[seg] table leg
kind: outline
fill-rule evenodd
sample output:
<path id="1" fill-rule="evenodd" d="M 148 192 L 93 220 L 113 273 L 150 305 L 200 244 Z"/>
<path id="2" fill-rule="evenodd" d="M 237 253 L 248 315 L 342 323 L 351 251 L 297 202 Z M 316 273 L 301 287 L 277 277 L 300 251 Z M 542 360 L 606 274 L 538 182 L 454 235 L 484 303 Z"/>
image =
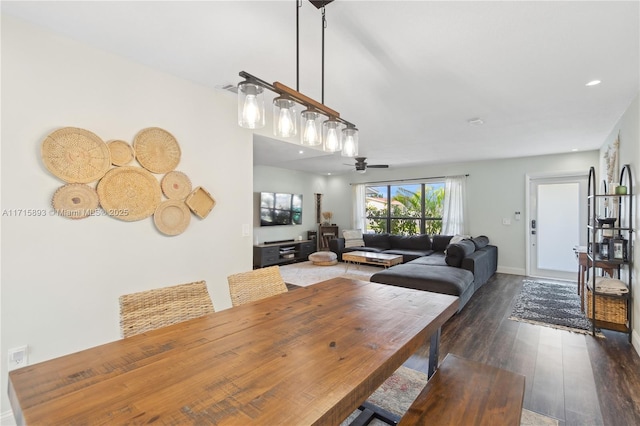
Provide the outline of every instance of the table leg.
<path id="1" fill-rule="evenodd" d="M 441 332 L 441 327 L 439 327 L 433 334 L 430 338 L 430 351 L 429 356 L 428 375 L 428 379 L 434 374 L 437 369 L 438 365 L 439 351 L 439 344 Z"/>
<path id="2" fill-rule="evenodd" d="M 585 276 L 585 272 L 586 266 L 581 265 L 579 266 L 578 285 L 578 294 L 580 295 L 580 299 L 581 311 L 584 312 L 584 290 Z"/>

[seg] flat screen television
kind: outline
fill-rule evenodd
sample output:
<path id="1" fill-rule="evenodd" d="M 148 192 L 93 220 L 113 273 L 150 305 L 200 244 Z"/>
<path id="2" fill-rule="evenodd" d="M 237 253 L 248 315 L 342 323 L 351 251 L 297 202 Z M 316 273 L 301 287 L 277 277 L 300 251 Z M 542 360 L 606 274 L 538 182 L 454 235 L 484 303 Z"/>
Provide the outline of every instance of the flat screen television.
<path id="1" fill-rule="evenodd" d="M 260 222 L 261 226 L 290 225 L 298 225 L 302 224 L 302 194 L 272 193 L 260 192 Z"/>

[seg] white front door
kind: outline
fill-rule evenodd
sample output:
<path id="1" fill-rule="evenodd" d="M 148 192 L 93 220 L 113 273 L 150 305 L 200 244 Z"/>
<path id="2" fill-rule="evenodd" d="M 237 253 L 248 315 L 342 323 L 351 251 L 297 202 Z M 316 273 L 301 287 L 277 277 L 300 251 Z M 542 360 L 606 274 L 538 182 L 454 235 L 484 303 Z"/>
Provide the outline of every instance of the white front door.
<path id="1" fill-rule="evenodd" d="M 529 238 L 529 257 L 527 274 L 536 277 L 569 280 L 576 280 L 578 265 L 573 247 L 586 244 L 586 214 L 587 176 L 578 176 L 542 177 L 530 179 L 529 222 L 528 226 Z"/>

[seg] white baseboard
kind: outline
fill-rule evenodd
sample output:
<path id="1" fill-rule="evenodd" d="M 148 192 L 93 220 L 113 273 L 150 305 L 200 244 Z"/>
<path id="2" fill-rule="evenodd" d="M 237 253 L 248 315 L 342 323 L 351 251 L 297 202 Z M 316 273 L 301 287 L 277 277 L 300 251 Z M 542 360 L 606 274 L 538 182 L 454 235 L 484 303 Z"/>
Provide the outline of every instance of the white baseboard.
<path id="1" fill-rule="evenodd" d="M 514 268 L 498 266 L 497 271 L 498 273 L 502 273 L 514 275 L 520 275 L 524 276 L 525 274 L 525 270 L 521 268 Z"/>
<path id="2" fill-rule="evenodd" d="M 16 426 L 16 423 L 11 409 L 0 414 L 0 425 L 5 426 Z"/>

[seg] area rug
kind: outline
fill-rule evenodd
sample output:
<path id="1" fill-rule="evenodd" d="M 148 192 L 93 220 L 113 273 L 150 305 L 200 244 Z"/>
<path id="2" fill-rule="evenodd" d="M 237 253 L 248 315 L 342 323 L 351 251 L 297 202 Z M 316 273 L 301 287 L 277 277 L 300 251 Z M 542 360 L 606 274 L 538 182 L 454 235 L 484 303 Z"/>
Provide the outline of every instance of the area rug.
<path id="1" fill-rule="evenodd" d="M 402 366 L 388 379 L 369 397 L 367 401 L 376 405 L 399 416 L 404 415 L 417 396 L 427 383 L 427 374 Z M 523 408 L 521 420 L 521 426 L 558 426 L 558 420 L 524 409 Z M 339 426 L 348 426 L 359 415 L 360 411 L 356 410 L 344 421 Z M 387 423 L 374 418 L 369 425 L 376 426 L 380 426 L 387 425 Z"/>
<path id="2" fill-rule="evenodd" d="M 522 290 L 517 299 L 509 319 L 529 323 L 586 334 L 591 333 L 591 323 L 580 309 L 580 298 L 577 293 L 577 285 L 573 283 L 551 282 L 536 280 L 524 280 Z"/>
<path id="3" fill-rule="evenodd" d="M 330 266 L 318 266 L 309 261 L 280 266 L 280 272 L 283 278 L 286 283 L 301 286 L 305 286 L 339 276 L 366 281 L 375 273 L 380 271 L 384 268 L 367 265 L 349 265 L 342 263 Z"/>

